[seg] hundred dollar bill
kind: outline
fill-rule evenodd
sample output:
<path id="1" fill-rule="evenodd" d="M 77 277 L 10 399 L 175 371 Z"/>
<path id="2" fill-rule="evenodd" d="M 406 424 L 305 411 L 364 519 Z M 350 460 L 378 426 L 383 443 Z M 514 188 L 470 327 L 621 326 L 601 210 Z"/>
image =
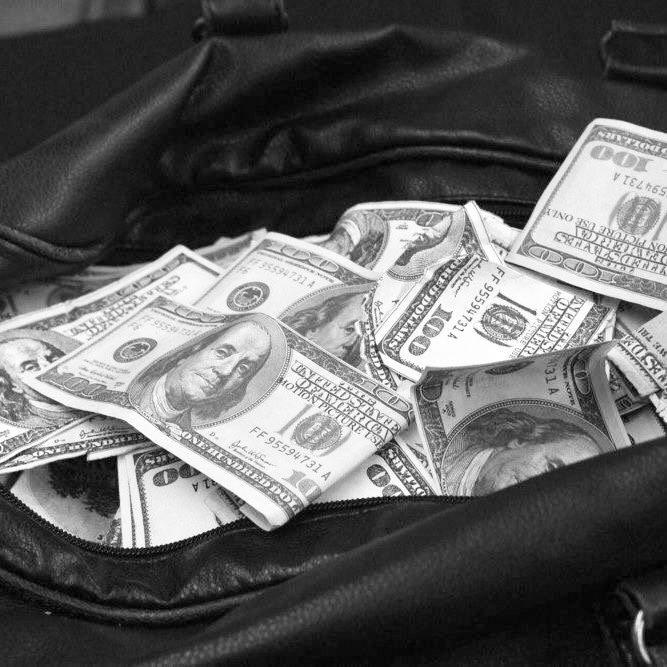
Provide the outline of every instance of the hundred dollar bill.
<path id="1" fill-rule="evenodd" d="M 482 212 L 484 227 L 495 250 L 500 259 L 504 260 L 519 236 L 520 230 L 512 227 L 505 223 L 500 217 L 485 211 Z"/>
<path id="2" fill-rule="evenodd" d="M 659 391 L 667 389 L 667 312 L 655 317 L 621 339 L 609 352 L 609 359 L 621 372 L 632 385 L 640 396 L 645 397 Z"/>
<path id="3" fill-rule="evenodd" d="M 484 495 L 534 476 L 577 461 L 626 446 L 630 443 L 609 391 L 604 368 L 605 356 L 610 343 L 567 350 L 529 358 L 465 368 L 428 371 L 413 391 L 417 422 L 434 469 L 437 473 L 444 494 L 457 496 Z"/>
<path id="4" fill-rule="evenodd" d="M 143 269 L 147 264 L 141 264 L 113 266 L 95 265 L 73 275 L 58 276 L 51 280 L 31 282 L 21 287 L 0 293 L 0 320 L 6 320 L 16 316 L 50 307 L 95 291 L 129 274 Z M 261 240 L 267 231 L 262 229 L 232 239 L 223 237 L 210 246 L 198 249 L 196 252 L 215 264 L 224 271 Z"/>
<path id="5" fill-rule="evenodd" d="M 90 294 L 47 309 L 15 318 L 0 326 L 0 463 L 31 447 L 51 443 L 55 437 L 64 456 L 68 453 L 62 449 L 69 440 L 72 451 L 81 452 L 81 428 L 85 431 L 84 441 L 96 442 L 95 428 L 99 422 L 94 420 L 84 428 L 80 422 L 72 429 L 72 422 L 83 418 L 84 414 L 60 404 L 36 392 L 26 384 L 25 379 L 82 344 L 94 340 L 116 324 L 129 316 L 149 300 L 161 294 L 191 303 L 204 292 L 220 277 L 221 269 L 184 247 L 176 247 L 159 259 L 122 279 Z M 107 420 L 101 430 L 100 437 L 108 437 L 112 431 Z M 137 350 L 150 346 L 152 341 L 136 341 Z M 121 435 L 128 433 L 127 424 L 116 423 Z M 105 359 L 101 358 L 97 362 L 100 372 L 104 372 Z"/>
<path id="6" fill-rule="evenodd" d="M 434 266 L 440 264 L 445 260 L 465 255 L 477 255 L 486 260 L 502 263 L 490 240 L 483 223 L 481 212 L 473 201 L 462 207 L 439 213 L 438 223 L 432 228 L 440 230 L 436 244 L 432 237 L 427 236 L 428 244 L 423 238 L 419 237 L 406 247 L 395 263 L 386 269 L 380 277 L 372 294 L 372 323 L 376 330 L 395 309 L 409 291 L 423 280 L 425 273 Z M 434 217 L 435 211 L 429 211 Z"/>
<path id="7" fill-rule="evenodd" d="M 357 207 L 349 211 L 339 224 L 342 228 L 349 228 L 350 219 L 365 220 L 381 214 L 387 219 L 386 247 L 378 265 L 383 272 L 365 302 L 360 324 L 362 335 L 361 353 L 363 363 L 361 367 L 367 374 L 391 388 L 396 388 L 399 382 L 394 372 L 385 366 L 378 349 L 376 332 L 378 328 L 411 288 L 422 279 L 426 270 L 446 258 L 469 254 L 478 254 L 485 259 L 501 261 L 487 234 L 480 209 L 472 201 L 464 207 L 417 202 L 387 202 L 379 208 Z M 497 227 L 502 223 L 498 219 L 494 223 Z"/>
<path id="8" fill-rule="evenodd" d="M 218 484 L 165 450 L 153 449 L 152 450 L 129 454 L 118 458 L 119 487 L 124 489 L 121 502 L 126 505 L 121 511 L 123 547 L 150 547 L 177 541 L 200 534 L 242 518 L 240 513 Z"/>
<path id="9" fill-rule="evenodd" d="M 649 404 L 632 413 L 622 417 L 623 423 L 629 438 L 632 444 L 644 444 L 667 437 L 667 426 L 657 413 L 654 407 Z"/>
<path id="10" fill-rule="evenodd" d="M 590 343 L 604 329 L 611 306 L 602 305 L 557 285 L 549 284 L 503 265 L 483 260 L 478 254 L 446 261 L 429 271 L 421 283 L 415 285 L 377 331 L 380 353 L 388 366 L 410 380 L 417 381 L 425 367 L 454 367 L 535 355 Z"/>
<path id="11" fill-rule="evenodd" d="M 634 304 L 626 302 L 619 302 L 616 315 L 614 333 L 613 338 L 618 339 L 622 338 L 631 333 L 650 320 L 659 315 L 658 311 Z"/>
<path id="12" fill-rule="evenodd" d="M 420 464 L 416 462 L 407 449 L 393 441 L 377 453 L 372 455 L 357 468 L 319 497 L 315 503 L 360 499 L 374 497 L 403 496 L 428 496 L 437 494 L 437 489 L 428 478 Z"/>
<path id="13" fill-rule="evenodd" d="M 59 429 L 51 436 L 21 451 L 0 464 L 0 473 L 13 472 L 27 469 L 54 461 L 82 456 L 87 456 L 88 460 L 96 460 L 147 445 L 145 437 L 129 426 L 118 420 L 100 415 L 87 415 Z"/>
<path id="14" fill-rule="evenodd" d="M 94 466 L 86 463 L 84 459 L 75 459 L 71 461 L 63 461 L 27 470 L 21 473 L 11 489 L 12 493 L 45 520 L 79 538 L 103 544 L 109 544 L 109 537 L 119 505 L 115 462 L 103 462 Z"/>
<path id="15" fill-rule="evenodd" d="M 667 309 L 667 134 L 617 120 L 597 119 L 589 124 L 540 198 L 525 228 L 508 256 L 508 261 L 592 291 L 660 310 Z"/>
<path id="16" fill-rule="evenodd" d="M 608 363 L 608 368 L 609 386 L 617 409 L 622 416 L 627 415 L 647 405 L 649 401 L 646 397 L 642 397 L 620 371 L 611 363 Z"/>
<path id="17" fill-rule="evenodd" d="M 214 480 L 241 500 L 239 509 L 262 528 L 271 529 L 282 525 L 406 427 L 411 409 L 409 402 L 360 373 L 268 315 L 257 313 L 227 315 L 195 310 L 161 296 L 91 343 L 56 361 L 49 369 L 26 380 L 32 388 L 66 405 L 123 419 L 157 444 Z"/>
<path id="18" fill-rule="evenodd" d="M 649 396 L 649 399 L 656 412 L 667 425 L 667 390 L 661 390 L 654 393 Z"/>
<path id="19" fill-rule="evenodd" d="M 197 301 L 196 306 L 222 313 L 236 314 L 260 312 L 276 317 L 305 337 L 352 366 L 358 367 L 361 363 L 359 322 L 365 296 L 375 284 L 376 274 L 322 248 L 281 234 L 269 233 L 263 240 L 233 266 Z"/>
<path id="20" fill-rule="evenodd" d="M 438 255 L 434 248 L 449 239 L 454 246 L 458 243 L 461 221 L 460 206 L 421 201 L 387 201 L 360 204 L 345 211 L 328 237 L 320 245 L 365 267 L 381 274 L 393 265 L 405 266 L 420 263 L 424 266 L 431 264 Z M 497 226 L 499 217 L 480 209 L 482 219 L 490 219 L 492 225 Z"/>
<path id="21" fill-rule="evenodd" d="M 426 478 L 430 486 L 437 494 L 441 494 L 441 490 L 435 472 L 431 469 L 431 465 L 424 446 L 421 439 L 416 422 L 412 422 L 407 429 L 396 435 L 395 440 L 403 450 L 409 452 L 412 458 L 418 465 L 422 473 Z"/>

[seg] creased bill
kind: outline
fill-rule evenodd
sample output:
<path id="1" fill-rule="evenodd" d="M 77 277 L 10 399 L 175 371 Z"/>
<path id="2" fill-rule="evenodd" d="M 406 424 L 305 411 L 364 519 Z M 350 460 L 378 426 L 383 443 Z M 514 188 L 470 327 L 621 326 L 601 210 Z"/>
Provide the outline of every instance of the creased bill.
<path id="1" fill-rule="evenodd" d="M 323 248 L 278 233 L 268 233 L 264 239 L 234 265 L 196 301 L 197 307 L 232 314 L 262 312 L 277 318 L 305 337 L 352 366 L 358 367 L 361 363 L 359 322 L 365 296 L 376 283 L 377 274 Z"/>
<path id="2" fill-rule="evenodd" d="M 443 493 L 456 496 L 484 495 L 553 469 L 626 446 L 630 443 L 609 391 L 604 368 L 604 357 L 610 343 L 556 352 L 531 358 L 457 369 L 429 370 L 413 391 L 417 422 L 433 468 L 437 474 Z"/>
<path id="3" fill-rule="evenodd" d="M 667 387 L 667 313 L 661 313 L 621 339 L 609 352 L 609 358 L 621 372 L 630 382 L 640 396 L 645 397 L 655 392 L 664 391 Z"/>
<path id="4" fill-rule="evenodd" d="M 406 427 L 411 409 L 409 402 L 350 367 L 270 316 L 258 313 L 230 316 L 195 310 L 163 297 L 145 306 L 114 329 L 28 380 L 31 387 L 67 405 L 126 420 L 151 440 L 217 482 L 241 500 L 240 510 L 263 529 L 279 527 L 393 438 L 395 434 Z"/>
<path id="5" fill-rule="evenodd" d="M 85 436 L 80 438 L 81 422 L 73 428 L 72 422 L 81 420 L 85 415 L 35 392 L 26 382 L 26 378 L 85 343 L 94 340 L 115 325 L 128 317 L 148 301 L 160 295 L 192 302 L 217 280 L 221 273 L 220 268 L 184 247 L 176 247 L 156 261 L 125 277 L 90 294 L 49 308 L 12 319 L 0 326 L 0 462 L 8 460 L 24 450 L 57 440 L 60 449 L 71 443 L 71 453 L 80 452 L 83 439 L 93 445 L 99 437 L 109 437 L 113 430 L 106 419 L 97 436 L 95 431 L 99 421 L 94 420 L 84 427 Z M 127 434 L 127 424 L 117 423 L 118 434 Z M 150 345 L 150 341 L 136 341 L 137 350 Z M 56 459 L 60 455 L 53 449 Z"/>
<path id="6" fill-rule="evenodd" d="M 138 452 L 119 457 L 118 462 L 119 487 L 124 489 L 121 514 L 123 542 L 124 547 L 149 547 L 179 541 L 229 523 L 241 518 L 240 513 L 218 484 L 165 450 L 156 448 L 148 451 Z"/>
<path id="7" fill-rule="evenodd" d="M 417 381 L 425 367 L 453 367 L 530 356 L 589 343 L 604 329 L 612 306 L 600 304 L 560 285 L 547 283 L 502 264 L 483 260 L 478 254 L 449 260 L 432 268 L 421 282 L 415 285 L 377 331 L 380 353 L 386 365 L 410 380 Z"/>
<path id="8" fill-rule="evenodd" d="M 540 198 L 526 226 L 507 257 L 507 261 L 598 293 L 660 310 L 667 309 L 667 151 L 667 134 L 617 120 L 595 119 L 586 128 Z"/>

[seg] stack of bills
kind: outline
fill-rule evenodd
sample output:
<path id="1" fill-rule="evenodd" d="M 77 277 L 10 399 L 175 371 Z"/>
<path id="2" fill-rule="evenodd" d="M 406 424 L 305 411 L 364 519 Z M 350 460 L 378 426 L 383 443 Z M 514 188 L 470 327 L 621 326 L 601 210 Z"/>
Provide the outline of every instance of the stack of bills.
<path id="1" fill-rule="evenodd" d="M 29 284 L 0 297 L 0 477 L 19 499 L 45 519 L 82 538 L 122 547 L 147 547 L 176 541 L 247 518 L 265 531 L 279 528 L 312 504 L 394 496 L 473 496 L 491 493 L 565 465 L 665 437 L 667 411 L 667 253 L 667 135 L 618 121 L 596 120 L 588 126 L 545 191 L 521 232 L 473 202 L 455 205 L 416 201 L 364 203 L 345 211 L 327 236 L 298 239 L 262 229 L 194 251 L 179 245 L 152 263 L 127 267 L 95 267 L 49 283 Z"/>

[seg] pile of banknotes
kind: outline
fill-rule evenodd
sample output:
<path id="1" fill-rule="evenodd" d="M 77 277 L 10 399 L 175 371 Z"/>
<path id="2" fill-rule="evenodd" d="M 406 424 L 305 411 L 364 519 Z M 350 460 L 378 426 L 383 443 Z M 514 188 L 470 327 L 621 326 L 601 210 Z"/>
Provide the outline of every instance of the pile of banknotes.
<path id="1" fill-rule="evenodd" d="M 388 496 L 480 496 L 582 460 L 660 439 L 667 433 L 667 263 L 667 135 L 618 121 L 597 119 L 588 126 L 552 180 L 521 232 L 473 202 L 458 205 L 413 201 L 363 203 L 346 210 L 325 237 L 294 238 L 262 229 L 194 251 L 179 245 L 149 264 L 126 267 L 97 266 L 47 283 L 28 284 L 2 294 L 0 336 L 0 475 L 15 495 L 44 519 L 83 539 L 125 547 L 145 547 L 177 541 L 244 518 L 265 530 L 277 529 L 312 504 Z"/>

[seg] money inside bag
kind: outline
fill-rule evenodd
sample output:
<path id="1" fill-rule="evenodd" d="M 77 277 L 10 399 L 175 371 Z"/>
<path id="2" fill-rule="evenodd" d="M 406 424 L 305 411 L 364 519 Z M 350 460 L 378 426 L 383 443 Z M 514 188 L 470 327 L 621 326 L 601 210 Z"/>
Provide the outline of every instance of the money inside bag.
<path id="1" fill-rule="evenodd" d="M 489 494 L 569 464 L 664 437 L 667 417 L 666 331 L 663 312 L 667 306 L 667 136 L 617 120 L 596 119 L 585 130 L 543 194 L 522 231 L 471 201 L 462 206 L 418 201 L 368 202 L 345 210 L 328 235 L 299 239 L 260 230 L 195 251 L 178 247 L 152 263 L 125 268 L 99 266 L 50 283 L 27 285 L 5 295 L 0 332 L 0 474 L 12 475 L 15 494 L 42 515 L 89 539 L 126 546 L 153 546 L 247 518 L 268 531 L 280 527 L 313 503 L 397 496 L 473 496 Z M 113 476 L 93 514 L 82 509 L 91 505 L 92 487 L 60 493 L 68 474 L 82 478 Z"/>

